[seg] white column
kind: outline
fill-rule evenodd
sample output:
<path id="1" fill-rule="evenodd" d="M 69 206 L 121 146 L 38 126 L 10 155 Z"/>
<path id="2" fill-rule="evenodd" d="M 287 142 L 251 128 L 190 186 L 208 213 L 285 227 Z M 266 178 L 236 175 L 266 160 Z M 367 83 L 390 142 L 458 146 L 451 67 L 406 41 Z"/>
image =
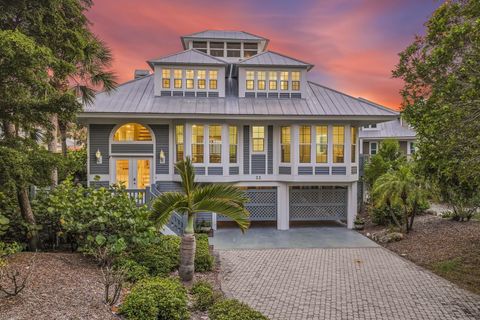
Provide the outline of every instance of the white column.
<path id="1" fill-rule="evenodd" d="M 217 230 L 217 215 L 216 213 L 212 213 L 212 228 L 213 230 Z"/>
<path id="2" fill-rule="evenodd" d="M 349 184 L 348 191 L 348 197 L 347 218 L 347 225 L 348 229 L 353 229 L 354 223 L 357 213 L 357 182 L 352 182 L 350 186 Z"/>
<path id="3" fill-rule="evenodd" d="M 287 184 L 283 183 L 277 187 L 277 230 L 288 230 L 289 228 L 289 188 Z"/>

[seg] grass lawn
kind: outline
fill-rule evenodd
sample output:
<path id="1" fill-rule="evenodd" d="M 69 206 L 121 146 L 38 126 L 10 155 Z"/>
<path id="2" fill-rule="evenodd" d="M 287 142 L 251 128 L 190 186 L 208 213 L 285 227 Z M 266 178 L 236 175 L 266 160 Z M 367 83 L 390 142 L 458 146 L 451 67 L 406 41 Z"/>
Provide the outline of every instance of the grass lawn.
<path id="1" fill-rule="evenodd" d="M 463 288 L 471 291 L 480 295 L 480 222 L 477 217 L 469 222 L 456 222 L 429 215 L 417 217 L 414 226 L 414 230 L 401 241 L 392 243 L 382 244 L 387 248 L 449 280 Z M 377 226 L 367 225 L 363 233 L 380 231 L 381 228 Z"/>

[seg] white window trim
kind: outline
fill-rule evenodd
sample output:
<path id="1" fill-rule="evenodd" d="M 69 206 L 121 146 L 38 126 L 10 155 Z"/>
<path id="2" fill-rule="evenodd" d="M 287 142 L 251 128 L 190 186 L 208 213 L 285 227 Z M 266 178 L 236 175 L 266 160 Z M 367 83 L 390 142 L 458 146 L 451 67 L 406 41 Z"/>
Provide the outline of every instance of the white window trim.
<path id="1" fill-rule="evenodd" d="M 205 159 L 204 163 L 209 165 L 210 166 L 222 166 L 224 161 L 223 151 L 224 145 L 223 140 L 224 142 L 224 138 L 223 129 L 224 125 L 222 124 L 215 123 L 211 123 L 207 124 L 204 124 L 204 127 L 206 130 L 207 135 L 205 135 L 207 141 L 208 149 L 209 150 L 205 150 L 205 147 L 203 152 L 207 154 L 207 158 L 203 158 Z M 220 162 L 218 163 L 211 163 L 210 160 L 210 126 L 220 126 L 220 156 Z"/>
<path id="2" fill-rule="evenodd" d="M 228 135 L 228 139 L 226 144 L 227 148 L 226 152 L 227 154 L 226 164 L 229 165 L 238 165 L 239 163 L 239 158 L 240 154 L 239 150 L 240 146 L 240 129 L 242 126 L 234 124 L 226 124 L 225 126 L 227 127 L 226 131 Z M 236 127 L 237 132 L 236 133 L 236 147 L 237 145 L 236 152 L 236 162 L 230 162 L 230 145 L 231 147 L 230 140 L 230 127 Z"/>
<path id="3" fill-rule="evenodd" d="M 278 163 L 283 166 L 283 165 L 287 166 L 291 165 L 294 159 L 293 158 L 293 153 L 292 155 L 293 147 L 292 148 L 293 140 L 293 129 L 292 125 L 280 125 L 279 128 L 279 154 Z M 290 129 L 290 161 L 288 162 L 282 162 L 282 128 L 285 127 L 289 127 Z"/>
<path id="4" fill-rule="evenodd" d="M 413 141 L 408 141 L 407 148 L 407 155 L 413 155 L 416 151 L 417 147 L 416 149 L 415 143 L 417 142 Z M 411 152 L 412 148 L 412 143 L 414 146 L 413 145 L 414 150 L 414 153 Z"/>
<path id="5" fill-rule="evenodd" d="M 250 140 L 249 142 L 250 146 L 250 150 L 251 154 L 265 154 L 265 156 L 267 152 L 268 136 L 268 125 L 264 124 L 258 125 L 252 124 L 250 127 Z M 254 151 L 253 148 L 253 127 L 260 127 L 263 126 L 264 128 L 264 139 L 263 137 L 264 142 L 264 146 L 263 151 Z"/>
<path id="6" fill-rule="evenodd" d="M 369 144 L 369 155 L 374 155 L 378 153 L 378 145 L 379 145 L 377 141 L 370 141 Z M 376 153 L 374 154 L 372 154 L 372 147 L 373 143 L 376 147 L 375 149 Z"/>

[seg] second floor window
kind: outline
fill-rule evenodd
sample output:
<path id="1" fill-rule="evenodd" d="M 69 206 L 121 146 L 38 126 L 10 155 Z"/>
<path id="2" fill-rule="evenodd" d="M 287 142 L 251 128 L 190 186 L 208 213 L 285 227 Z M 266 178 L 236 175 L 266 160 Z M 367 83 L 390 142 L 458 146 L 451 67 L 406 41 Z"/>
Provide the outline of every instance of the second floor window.
<path id="1" fill-rule="evenodd" d="M 333 126 L 333 163 L 344 163 L 344 151 L 345 131 L 345 127 L 343 126 Z"/>
<path id="2" fill-rule="evenodd" d="M 288 83 L 289 73 L 287 72 L 282 72 L 284 71 L 280 72 L 280 89 L 283 91 L 288 91 L 289 87 Z"/>
<path id="3" fill-rule="evenodd" d="M 246 71 L 246 90 L 254 90 L 254 71 Z"/>
<path id="4" fill-rule="evenodd" d="M 269 72 L 269 90 L 277 90 L 277 72 Z"/>
<path id="5" fill-rule="evenodd" d="M 175 128 L 175 148 L 176 156 L 175 158 L 177 162 L 183 160 L 184 158 L 184 126 L 182 125 L 176 125 Z"/>
<path id="6" fill-rule="evenodd" d="M 291 72 L 291 80 L 292 91 L 300 91 L 300 72 L 296 71 L 295 72 Z"/>
<path id="7" fill-rule="evenodd" d="M 206 71 L 204 70 L 198 70 L 197 73 L 197 88 L 200 89 L 206 89 Z"/>
<path id="8" fill-rule="evenodd" d="M 162 88 L 170 88 L 170 84 L 171 70 L 169 69 L 162 69 Z"/>
<path id="9" fill-rule="evenodd" d="M 351 137 L 350 135 L 351 143 L 351 162 L 354 163 L 356 162 L 357 138 L 357 128 L 355 127 L 351 127 Z"/>
<path id="10" fill-rule="evenodd" d="M 177 88 L 182 88 L 182 69 L 174 69 L 174 88 L 179 89 Z"/>
<path id="11" fill-rule="evenodd" d="M 193 48 L 197 50 L 202 51 L 202 52 L 207 53 L 207 42 L 205 41 L 193 41 Z"/>
<path id="12" fill-rule="evenodd" d="M 191 141 L 192 155 L 192 162 L 195 163 L 203 163 L 204 161 L 204 126 L 202 125 L 192 125 L 192 137 Z"/>
<path id="13" fill-rule="evenodd" d="M 281 127 L 281 135 L 280 139 L 281 147 L 281 162 L 284 163 L 290 163 L 291 159 L 291 128 L 288 126 L 284 126 L 286 127 Z"/>
<path id="14" fill-rule="evenodd" d="M 248 58 L 256 54 L 257 54 L 258 50 L 258 44 L 256 43 L 244 43 L 244 58 Z"/>
<path id="15" fill-rule="evenodd" d="M 209 163 L 221 163 L 221 156 L 222 138 L 221 134 L 222 128 L 222 126 L 218 125 L 210 125 L 209 128 Z"/>
<path id="16" fill-rule="evenodd" d="M 311 161 L 311 127 L 309 126 L 300 126 L 299 131 L 299 159 L 300 163 L 310 163 Z"/>
<path id="17" fill-rule="evenodd" d="M 253 126 L 252 129 L 252 144 L 253 152 L 264 152 L 265 148 L 265 127 L 263 126 Z"/>
<path id="18" fill-rule="evenodd" d="M 224 42 L 210 42 L 210 55 L 218 57 L 223 57 L 224 55 L 224 46 L 225 46 Z"/>
<path id="19" fill-rule="evenodd" d="M 216 90 L 218 85 L 217 79 L 218 77 L 218 71 L 214 70 L 210 70 L 209 73 L 209 89 L 214 90 Z"/>
<path id="20" fill-rule="evenodd" d="M 257 89 L 260 90 L 266 90 L 266 72 L 262 71 L 258 71 L 260 72 L 257 72 Z"/>
<path id="21" fill-rule="evenodd" d="M 229 126 L 229 162 L 232 163 L 237 163 L 237 158 L 238 142 L 238 138 L 237 127 L 235 126 Z"/>
<path id="22" fill-rule="evenodd" d="M 412 156 L 415 153 L 416 149 L 415 142 L 409 142 L 409 152 Z"/>
<path id="23" fill-rule="evenodd" d="M 370 142 L 370 155 L 374 155 L 377 154 L 378 144 L 377 142 Z"/>
<path id="24" fill-rule="evenodd" d="M 328 127 L 326 126 L 317 126 L 316 129 L 316 163 L 327 163 L 328 161 Z"/>
<path id="25" fill-rule="evenodd" d="M 187 68 L 185 75 L 186 73 L 186 89 L 194 89 L 194 70 L 188 70 Z"/>

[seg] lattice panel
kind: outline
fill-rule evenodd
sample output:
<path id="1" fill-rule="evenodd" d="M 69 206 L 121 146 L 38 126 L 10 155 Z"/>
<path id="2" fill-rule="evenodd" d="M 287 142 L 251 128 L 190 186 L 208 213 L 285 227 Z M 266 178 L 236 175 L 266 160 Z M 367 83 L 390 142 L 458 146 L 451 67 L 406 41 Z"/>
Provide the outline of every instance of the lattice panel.
<path id="1" fill-rule="evenodd" d="M 250 221 L 276 221 L 277 217 L 277 189 L 252 189 L 245 191 L 247 196 L 251 200 L 246 204 L 246 208 L 250 213 Z M 228 218 L 218 215 L 217 218 L 218 221 L 231 221 Z"/>
<path id="2" fill-rule="evenodd" d="M 300 190 L 290 189 L 290 220 L 295 221 L 337 220 L 347 218 L 347 189 L 310 189 Z"/>

